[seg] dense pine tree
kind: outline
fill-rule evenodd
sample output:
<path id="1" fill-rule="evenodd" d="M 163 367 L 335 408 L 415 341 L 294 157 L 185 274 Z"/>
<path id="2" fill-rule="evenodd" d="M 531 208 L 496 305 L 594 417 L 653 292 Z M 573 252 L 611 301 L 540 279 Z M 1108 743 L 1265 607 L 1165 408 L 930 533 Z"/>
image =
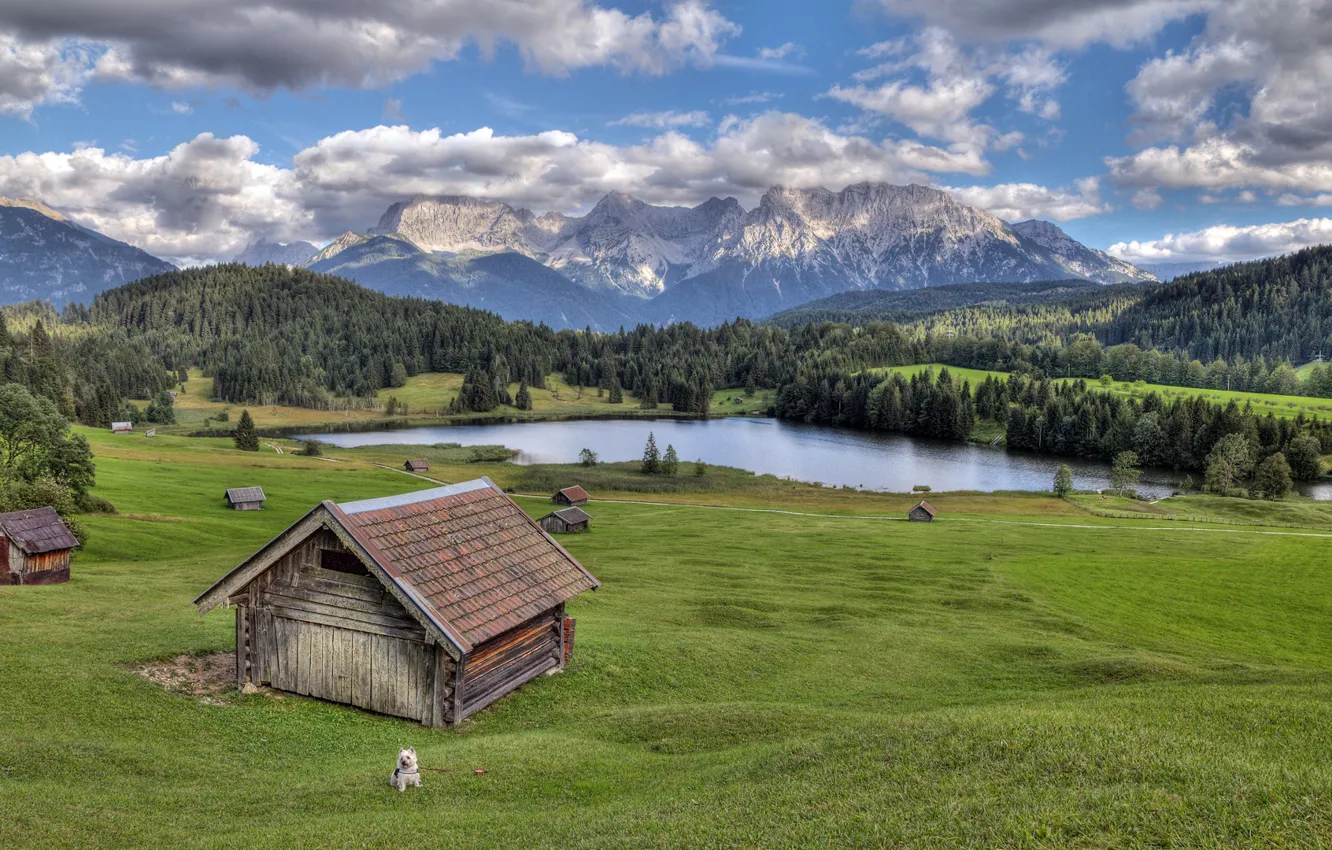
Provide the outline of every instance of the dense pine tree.
<path id="1" fill-rule="evenodd" d="M 235 448 L 246 451 L 259 451 L 259 439 L 254 421 L 246 408 L 242 413 L 237 425 L 234 437 Z"/>

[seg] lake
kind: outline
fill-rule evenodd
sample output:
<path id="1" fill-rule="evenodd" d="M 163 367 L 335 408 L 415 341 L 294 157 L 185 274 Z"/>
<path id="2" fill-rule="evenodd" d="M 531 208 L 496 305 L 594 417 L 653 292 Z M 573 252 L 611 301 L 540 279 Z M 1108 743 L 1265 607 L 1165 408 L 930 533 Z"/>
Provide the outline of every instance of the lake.
<path id="1" fill-rule="evenodd" d="M 1108 464 L 1015 452 L 981 445 L 934 441 L 891 434 L 795 423 L 775 418 L 733 418 L 702 420 L 662 419 L 586 420 L 446 426 L 305 435 L 341 447 L 387 444 L 420 445 L 450 442 L 468 445 L 499 444 L 519 451 L 514 461 L 520 464 L 576 462 L 581 448 L 591 448 L 604 462 L 640 459 L 649 431 L 653 432 L 661 452 L 673 444 L 683 461 L 701 458 L 705 463 L 731 466 L 793 479 L 893 492 L 908 492 L 916 485 L 928 485 L 934 490 L 1049 490 L 1056 467 L 1063 461 L 1072 468 L 1077 489 L 1095 489 L 1109 487 Z M 1168 494 L 1183 476 L 1168 470 L 1146 470 L 1138 491 L 1156 496 Z M 1332 485 L 1319 485 L 1308 492 L 1316 498 L 1332 499 Z"/>

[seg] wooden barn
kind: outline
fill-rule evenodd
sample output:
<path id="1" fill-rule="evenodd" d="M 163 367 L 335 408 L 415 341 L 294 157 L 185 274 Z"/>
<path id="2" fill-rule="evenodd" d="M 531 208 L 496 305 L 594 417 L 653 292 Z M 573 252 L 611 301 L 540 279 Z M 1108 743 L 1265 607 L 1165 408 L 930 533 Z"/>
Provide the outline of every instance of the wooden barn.
<path id="1" fill-rule="evenodd" d="M 552 503 L 565 506 L 580 506 L 586 504 L 590 498 L 589 494 L 580 486 L 576 485 L 562 489 L 551 498 Z"/>
<path id="2" fill-rule="evenodd" d="M 261 510 L 266 497 L 261 487 L 228 488 L 225 493 L 225 499 L 229 506 L 235 510 Z"/>
<path id="3" fill-rule="evenodd" d="M 132 433 L 133 427 L 131 422 L 112 422 L 111 429 L 112 433 Z"/>
<path id="4" fill-rule="evenodd" d="M 406 471 L 415 473 L 428 472 L 430 469 L 430 463 L 425 459 L 410 459 L 405 462 L 404 467 Z"/>
<path id="5" fill-rule="evenodd" d="M 929 522 L 933 520 L 936 514 L 936 510 L 924 500 L 909 510 L 908 516 L 909 520 L 915 522 Z"/>
<path id="6" fill-rule="evenodd" d="M 63 523 L 55 510 L 49 506 L 29 510 L 0 514 L 0 584 L 36 585 L 60 583 L 69 580 L 71 551 L 79 542 Z"/>
<path id="7" fill-rule="evenodd" d="M 579 533 L 587 531 L 592 517 L 579 507 L 570 507 L 555 511 L 542 517 L 537 521 L 543 529 L 552 534 Z"/>
<path id="8" fill-rule="evenodd" d="M 194 600 L 201 614 L 221 605 L 236 605 L 238 686 L 261 685 L 411 719 L 436 727 L 457 723 L 539 675 L 564 666 L 574 624 L 565 617 L 565 601 L 600 583 L 487 478 L 403 495 L 341 504 L 325 501 Z"/>

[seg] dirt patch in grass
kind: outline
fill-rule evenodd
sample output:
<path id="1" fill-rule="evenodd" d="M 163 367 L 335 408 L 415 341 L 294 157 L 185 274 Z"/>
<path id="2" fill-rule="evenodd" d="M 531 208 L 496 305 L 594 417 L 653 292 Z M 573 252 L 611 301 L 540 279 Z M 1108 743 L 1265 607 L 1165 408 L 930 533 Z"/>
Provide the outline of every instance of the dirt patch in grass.
<path id="1" fill-rule="evenodd" d="M 235 692 L 236 674 L 235 652 L 224 651 L 200 655 L 179 655 L 166 660 L 152 662 L 135 667 L 133 672 L 142 678 L 175 693 L 198 698 L 209 704 L 222 704 L 221 696 Z"/>

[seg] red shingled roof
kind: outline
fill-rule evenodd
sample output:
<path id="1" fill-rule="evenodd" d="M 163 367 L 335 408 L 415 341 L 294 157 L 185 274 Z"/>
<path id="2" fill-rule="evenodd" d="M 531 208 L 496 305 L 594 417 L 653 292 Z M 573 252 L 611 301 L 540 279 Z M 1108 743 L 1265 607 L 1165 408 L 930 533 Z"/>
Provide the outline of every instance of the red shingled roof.
<path id="1" fill-rule="evenodd" d="M 570 502 L 586 501 L 590 499 L 589 495 L 580 485 L 576 485 L 560 490 L 559 493 L 567 498 Z"/>
<path id="2" fill-rule="evenodd" d="M 937 512 L 928 502 L 922 500 L 915 508 L 922 508 L 930 514 L 930 516 L 935 516 Z"/>
<path id="3" fill-rule="evenodd" d="M 600 584 L 502 492 L 485 480 L 397 497 L 334 506 L 334 514 L 394 580 L 432 609 L 432 613 L 473 647 L 587 590 Z"/>
<path id="4" fill-rule="evenodd" d="M 29 555 L 69 549 L 78 546 L 78 541 L 63 523 L 53 507 L 41 507 L 34 509 L 0 514 L 0 536 L 9 538 Z"/>

